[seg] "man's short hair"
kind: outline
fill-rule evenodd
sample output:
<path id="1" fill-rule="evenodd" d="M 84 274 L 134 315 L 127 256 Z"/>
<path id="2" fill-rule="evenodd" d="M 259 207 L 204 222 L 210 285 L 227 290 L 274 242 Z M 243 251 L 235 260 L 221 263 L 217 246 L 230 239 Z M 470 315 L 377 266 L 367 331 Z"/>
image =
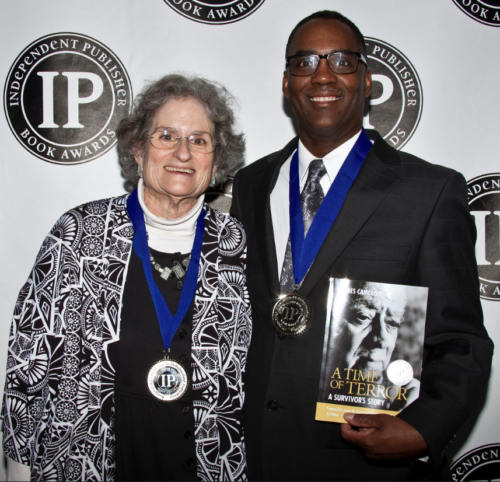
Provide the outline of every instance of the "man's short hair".
<path id="1" fill-rule="evenodd" d="M 316 12 L 301 20 L 292 31 L 288 39 L 286 47 L 286 55 L 289 56 L 289 48 L 292 40 L 298 29 L 307 22 L 317 19 L 325 19 L 336 20 L 346 25 L 352 30 L 357 42 L 359 51 L 366 57 L 367 55 L 364 37 L 358 27 L 350 20 L 338 12 L 329 10 L 324 10 Z"/>

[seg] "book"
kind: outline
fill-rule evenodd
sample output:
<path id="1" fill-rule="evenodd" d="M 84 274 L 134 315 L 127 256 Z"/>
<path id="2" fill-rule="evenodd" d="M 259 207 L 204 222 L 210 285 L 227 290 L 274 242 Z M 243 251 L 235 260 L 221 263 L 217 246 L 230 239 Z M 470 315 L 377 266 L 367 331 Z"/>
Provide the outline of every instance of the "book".
<path id="1" fill-rule="evenodd" d="M 343 417 L 344 413 L 381 413 L 396 415 L 419 396 L 428 292 L 429 288 L 344 279 L 331 279 L 328 294 L 327 314 L 316 416 L 315 420 L 346 423 Z"/>

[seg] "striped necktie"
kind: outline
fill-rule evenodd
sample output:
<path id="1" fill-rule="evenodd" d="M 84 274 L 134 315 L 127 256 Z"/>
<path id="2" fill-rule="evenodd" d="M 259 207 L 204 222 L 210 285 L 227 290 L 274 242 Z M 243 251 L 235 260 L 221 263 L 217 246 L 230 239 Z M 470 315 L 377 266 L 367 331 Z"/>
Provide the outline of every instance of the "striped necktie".
<path id="1" fill-rule="evenodd" d="M 315 159 L 309 165 L 309 170 L 306 182 L 301 194 L 301 202 L 304 225 L 304 235 L 306 235 L 319 208 L 324 198 L 324 193 L 320 183 L 321 178 L 327 173 L 326 168 L 322 159 Z M 292 291 L 294 282 L 290 236 L 289 236 L 280 279 L 280 290 L 282 294 L 287 294 Z"/>

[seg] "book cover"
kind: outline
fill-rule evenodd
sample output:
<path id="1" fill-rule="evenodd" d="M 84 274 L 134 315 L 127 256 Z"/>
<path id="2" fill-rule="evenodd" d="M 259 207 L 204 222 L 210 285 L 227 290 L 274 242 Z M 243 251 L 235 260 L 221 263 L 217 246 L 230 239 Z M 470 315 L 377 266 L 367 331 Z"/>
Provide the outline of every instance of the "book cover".
<path id="1" fill-rule="evenodd" d="M 344 279 L 331 279 L 328 294 L 327 314 L 316 416 L 315 420 L 344 423 L 343 413 L 381 413 L 396 415 L 419 396 L 428 288 Z"/>

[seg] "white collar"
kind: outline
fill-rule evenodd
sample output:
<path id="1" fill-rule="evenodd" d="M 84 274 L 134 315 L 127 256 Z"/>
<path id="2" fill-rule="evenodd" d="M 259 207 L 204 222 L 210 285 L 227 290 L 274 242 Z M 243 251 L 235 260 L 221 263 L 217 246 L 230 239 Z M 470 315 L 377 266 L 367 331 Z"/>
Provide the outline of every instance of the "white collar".
<path id="1" fill-rule="evenodd" d="M 341 145 L 322 158 L 329 178 L 330 183 L 332 183 L 336 176 L 340 168 L 362 132 L 360 131 Z M 307 175 L 310 162 L 318 158 L 309 152 L 300 139 L 299 140 L 298 148 L 299 154 L 299 177 L 301 186 L 305 182 Z"/>
<path id="2" fill-rule="evenodd" d="M 173 236 L 193 236 L 195 232 L 197 219 L 200 212 L 203 206 L 204 200 L 204 195 L 200 196 L 195 205 L 187 214 L 178 218 L 168 220 L 152 213 L 145 204 L 144 199 L 144 186 L 143 179 L 139 179 L 138 188 L 138 197 L 139 203 L 143 211 L 146 227 L 150 227 L 165 231 L 168 231 L 169 234 Z"/>

